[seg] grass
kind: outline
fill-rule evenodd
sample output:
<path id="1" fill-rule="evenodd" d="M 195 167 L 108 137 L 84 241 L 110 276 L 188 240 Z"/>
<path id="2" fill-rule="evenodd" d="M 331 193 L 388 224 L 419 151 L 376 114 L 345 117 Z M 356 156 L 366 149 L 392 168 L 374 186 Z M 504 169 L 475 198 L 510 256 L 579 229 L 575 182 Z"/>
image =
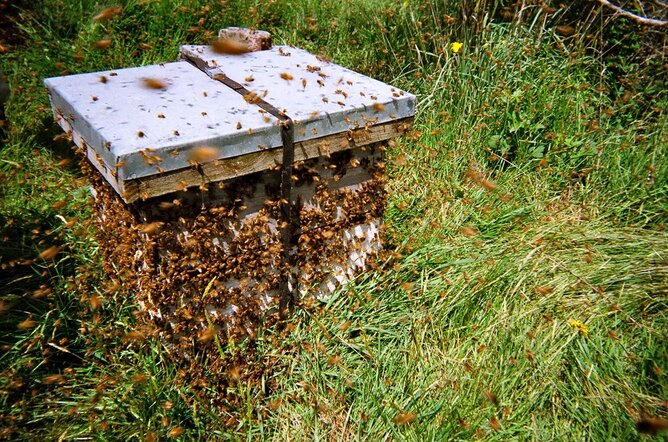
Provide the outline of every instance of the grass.
<path id="1" fill-rule="evenodd" d="M 370 1 L 340 2 L 262 2 L 126 1 L 121 16 L 101 24 L 91 19 L 104 6 L 98 2 L 42 0 L 37 8 L 24 12 L 19 25 L 26 45 L 1 56 L 0 66 L 14 89 L 7 111 L 9 126 L 0 155 L 2 232 L 0 328 L 0 435 L 12 439 L 69 440 L 234 439 L 317 440 L 641 440 L 634 423 L 642 415 L 667 417 L 668 282 L 666 89 L 629 84 L 601 74 L 606 62 L 597 52 L 551 31 L 562 15 L 547 18 L 531 7 L 520 24 L 495 21 L 494 3 L 481 3 L 476 26 L 459 21 L 458 3 Z M 284 329 L 264 329 L 256 341 L 221 345 L 228 362 L 220 368 L 202 360 L 176 365 L 166 349 L 136 318 L 136 304 L 105 279 L 93 234 L 88 192 L 66 143 L 57 142 L 42 79 L 48 76 L 146 64 L 175 59 L 179 44 L 206 42 L 209 32 L 230 24 L 270 29 L 277 43 L 286 42 L 332 57 L 335 61 L 419 94 L 415 133 L 395 143 L 388 152 L 387 260 L 326 300 L 296 312 Z M 227 381 L 220 386 L 191 367 L 201 366 Z M 61 249 L 52 261 L 37 256 L 51 244 Z M 94 42 L 110 36 L 114 45 L 104 52 L 93 48 Z M 462 53 L 449 52 L 449 42 L 464 41 Z"/>

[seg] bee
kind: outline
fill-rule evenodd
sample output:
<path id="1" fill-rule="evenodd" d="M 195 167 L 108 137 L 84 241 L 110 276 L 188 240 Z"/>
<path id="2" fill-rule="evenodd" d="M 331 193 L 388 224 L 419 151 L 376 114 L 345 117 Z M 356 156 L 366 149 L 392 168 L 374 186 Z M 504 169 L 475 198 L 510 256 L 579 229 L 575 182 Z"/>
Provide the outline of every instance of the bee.
<path id="1" fill-rule="evenodd" d="M 145 339 L 145 334 L 139 331 L 134 330 L 127 333 L 120 339 L 124 343 L 139 342 Z"/>
<path id="2" fill-rule="evenodd" d="M 136 373 L 138 374 L 134 374 L 131 378 L 132 381 L 136 383 L 142 383 L 146 382 L 149 378 L 148 375 L 147 375 L 143 373 Z"/>
<path id="3" fill-rule="evenodd" d="M 306 79 L 302 79 L 301 82 L 303 89 L 306 89 L 307 84 L 307 80 Z"/>
<path id="4" fill-rule="evenodd" d="M 215 331 L 211 328 L 206 328 L 198 334 L 198 341 L 203 344 L 205 344 L 213 340 L 215 336 Z"/>
<path id="5" fill-rule="evenodd" d="M 51 207 L 54 209 L 59 209 L 64 207 L 67 205 L 67 201 L 66 200 L 62 200 L 52 204 Z"/>
<path id="6" fill-rule="evenodd" d="M 552 293 L 553 289 L 553 288 L 546 286 L 539 286 L 535 288 L 536 293 L 544 296 L 549 294 Z"/>
<path id="7" fill-rule="evenodd" d="M 187 157 L 188 162 L 192 164 L 200 164 L 212 161 L 216 159 L 219 155 L 219 151 L 216 147 L 206 146 L 200 146 L 192 149 L 188 152 Z"/>
<path id="8" fill-rule="evenodd" d="M 245 82 L 250 82 L 254 81 L 254 77 L 252 75 L 250 76 L 249 76 L 245 78 Z"/>
<path id="9" fill-rule="evenodd" d="M 259 102 L 261 100 L 258 94 L 254 92 L 250 91 L 247 91 L 243 96 L 244 99 L 247 103 L 252 104 Z"/>
<path id="10" fill-rule="evenodd" d="M 383 104 L 376 102 L 372 104 L 372 108 L 373 108 L 375 112 L 380 113 L 380 112 L 384 112 L 385 108 L 385 107 Z"/>
<path id="11" fill-rule="evenodd" d="M 37 321 L 33 320 L 31 316 L 30 316 L 23 321 L 17 324 L 17 327 L 22 330 L 33 328 L 37 325 Z"/>
<path id="12" fill-rule="evenodd" d="M 184 430 L 182 427 L 178 426 L 174 427 L 168 431 L 167 436 L 170 438 L 177 438 L 183 434 Z"/>
<path id="13" fill-rule="evenodd" d="M 490 390 L 485 390 L 484 393 L 485 398 L 490 402 L 496 406 L 500 405 L 499 404 L 498 397 Z"/>
<path id="14" fill-rule="evenodd" d="M 636 428 L 638 432 L 646 434 L 655 435 L 660 432 L 668 430 L 668 421 L 664 419 L 657 417 L 642 416 L 636 423 Z"/>
<path id="15" fill-rule="evenodd" d="M 148 89 L 163 90 L 167 88 L 168 84 L 165 80 L 154 78 L 146 77 L 141 79 L 142 85 Z"/>
<path id="16" fill-rule="evenodd" d="M 397 425 L 406 425 L 411 423 L 415 421 L 416 417 L 416 413 L 410 412 L 405 411 L 407 412 L 401 412 L 399 413 L 393 418 L 393 422 Z"/>
<path id="17" fill-rule="evenodd" d="M 50 385 L 57 384 L 62 385 L 66 383 L 66 380 L 64 376 L 60 374 L 50 374 L 52 375 L 47 375 L 42 378 L 42 382 L 46 385 Z"/>
<path id="18" fill-rule="evenodd" d="M 158 222 L 154 222 L 141 225 L 138 227 L 139 231 L 145 234 L 149 235 L 153 234 L 157 232 L 161 229 L 164 224 L 164 222 L 156 221 Z"/>
<path id="19" fill-rule="evenodd" d="M 90 297 L 89 301 L 93 310 L 97 310 L 101 305 L 102 304 L 100 298 L 94 295 Z"/>
<path id="20" fill-rule="evenodd" d="M 94 101 L 98 101 L 98 97 L 96 96 L 91 96 L 91 100 Z"/>
<path id="21" fill-rule="evenodd" d="M 123 9 L 122 7 L 111 7 L 103 9 L 98 15 L 92 18 L 94 21 L 101 22 L 109 20 L 113 18 L 121 13 Z"/>
<path id="22" fill-rule="evenodd" d="M 337 365 L 340 361 L 341 360 L 341 356 L 339 355 L 334 355 L 330 357 L 329 357 L 327 361 L 328 364 L 333 366 Z"/>
<path id="23" fill-rule="evenodd" d="M 39 255 L 39 257 L 46 260 L 50 260 L 54 259 L 60 250 L 61 249 L 57 246 L 52 246 L 42 251 Z"/>
<path id="24" fill-rule="evenodd" d="M 474 227 L 470 226 L 464 226 L 460 227 L 459 232 L 464 235 L 470 237 L 474 237 L 478 235 L 479 233 Z"/>
<path id="25" fill-rule="evenodd" d="M 108 39 L 103 39 L 96 42 L 95 45 L 96 48 L 101 50 L 109 48 L 112 44 L 112 40 Z"/>
<path id="26" fill-rule="evenodd" d="M 242 129 L 242 125 L 240 121 L 238 121 L 236 125 L 236 128 L 237 130 Z"/>
<path id="27" fill-rule="evenodd" d="M 137 137 L 142 138 L 146 135 L 145 134 L 143 131 L 138 131 L 137 133 Z"/>
<path id="28" fill-rule="evenodd" d="M 71 160 L 69 159 L 62 159 L 64 160 L 60 160 L 57 164 L 57 166 L 61 167 L 65 167 L 69 165 L 71 162 Z"/>
<path id="29" fill-rule="evenodd" d="M 239 55 L 251 52 L 251 49 L 248 44 L 239 40 L 230 38 L 220 38 L 211 42 L 210 43 L 211 50 L 216 53 L 220 54 L 235 55 Z"/>
<path id="30" fill-rule="evenodd" d="M 103 75 L 102 74 L 99 78 L 99 81 L 104 84 L 106 84 L 108 81 L 107 77 Z"/>

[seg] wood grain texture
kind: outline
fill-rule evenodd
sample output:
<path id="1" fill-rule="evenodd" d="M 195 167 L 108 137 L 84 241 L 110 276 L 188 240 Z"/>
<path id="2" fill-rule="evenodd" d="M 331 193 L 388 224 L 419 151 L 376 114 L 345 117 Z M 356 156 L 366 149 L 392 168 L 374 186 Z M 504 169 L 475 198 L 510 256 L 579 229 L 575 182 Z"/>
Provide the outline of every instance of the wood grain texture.
<path id="1" fill-rule="evenodd" d="M 125 190 L 121 195 L 125 202 L 130 203 L 176 192 L 190 187 L 227 180 L 265 170 L 271 169 L 281 164 L 283 149 L 279 148 L 249 154 L 225 160 L 219 160 L 196 167 L 189 168 L 141 179 L 129 181 L 117 186 Z M 361 128 L 331 136 L 295 143 L 295 161 L 300 161 L 321 156 L 328 156 L 332 153 L 367 145 L 404 135 L 412 126 L 413 119 L 410 118 L 365 128 Z"/>

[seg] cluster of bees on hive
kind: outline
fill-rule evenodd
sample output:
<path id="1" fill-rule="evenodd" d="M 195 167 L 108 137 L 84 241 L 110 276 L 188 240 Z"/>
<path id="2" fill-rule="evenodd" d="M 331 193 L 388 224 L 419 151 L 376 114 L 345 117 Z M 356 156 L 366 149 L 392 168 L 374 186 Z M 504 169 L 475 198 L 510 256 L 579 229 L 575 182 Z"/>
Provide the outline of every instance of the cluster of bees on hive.
<path id="1" fill-rule="evenodd" d="M 364 256 L 370 267 L 381 234 L 376 230 L 368 235 L 344 235 L 358 226 L 381 224 L 385 203 L 384 143 L 380 142 L 297 162 L 293 166 L 293 235 L 291 239 L 290 262 L 286 264 L 280 233 L 286 227 L 281 209 L 280 166 L 211 185 L 187 187 L 182 185 L 171 194 L 127 204 L 121 198 L 86 159 L 82 160 L 82 169 L 92 183 L 98 214 L 98 240 L 104 259 L 104 268 L 115 284 L 134 296 L 178 359 L 192 359 L 195 353 L 204 352 L 214 360 L 218 357 L 214 340 L 235 341 L 255 337 L 259 325 L 277 320 L 283 279 L 286 274 L 293 275 L 293 291 L 305 296 L 323 294 L 324 280 L 336 269 L 349 269 L 349 256 Z M 213 51 L 239 55 L 250 50 L 247 43 L 226 38 L 212 43 Z M 189 162 L 196 168 L 215 157 L 204 146 L 189 153 Z M 160 90 L 169 86 L 164 80 L 143 78 L 143 87 Z"/>
<path id="2" fill-rule="evenodd" d="M 224 341 L 254 338 L 260 324 L 277 319 L 280 296 L 281 278 L 287 271 L 295 276 L 301 296 L 323 294 L 322 281 L 328 277 L 333 266 L 346 268 L 350 254 L 373 255 L 374 250 L 367 250 L 369 242 L 378 242 L 377 238 L 344 238 L 343 230 L 382 219 L 385 204 L 384 146 L 380 143 L 295 163 L 293 195 L 298 195 L 293 209 L 296 222 L 292 243 L 293 268 L 284 263 L 280 235 L 282 224 L 279 170 L 269 170 L 236 178 L 203 190 L 198 187 L 127 205 L 87 160 L 82 160 L 82 168 L 93 184 L 98 212 L 98 237 L 106 272 L 125 289 L 132 293 L 147 312 L 147 316 L 159 329 L 162 338 L 171 343 L 179 357 L 192 355 L 192 351 L 205 351 L 215 358 L 217 353 L 212 343 L 215 336 Z M 357 177 L 346 182 L 345 175 L 357 172 Z"/>

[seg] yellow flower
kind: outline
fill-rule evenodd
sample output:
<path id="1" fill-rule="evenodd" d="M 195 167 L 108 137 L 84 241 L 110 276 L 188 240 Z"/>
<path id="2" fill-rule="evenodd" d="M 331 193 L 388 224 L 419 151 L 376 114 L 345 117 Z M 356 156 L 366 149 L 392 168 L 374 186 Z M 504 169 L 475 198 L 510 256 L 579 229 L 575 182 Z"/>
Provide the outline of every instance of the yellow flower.
<path id="1" fill-rule="evenodd" d="M 451 49 L 454 53 L 458 53 L 461 49 L 463 47 L 463 43 L 459 42 L 454 42 L 452 43 L 451 44 Z"/>
<path id="2" fill-rule="evenodd" d="M 568 322 L 568 324 L 578 331 L 578 332 L 583 335 L 587 337 L 589 329 L 583 322 L 577 320 L 571 319 Z"/>

